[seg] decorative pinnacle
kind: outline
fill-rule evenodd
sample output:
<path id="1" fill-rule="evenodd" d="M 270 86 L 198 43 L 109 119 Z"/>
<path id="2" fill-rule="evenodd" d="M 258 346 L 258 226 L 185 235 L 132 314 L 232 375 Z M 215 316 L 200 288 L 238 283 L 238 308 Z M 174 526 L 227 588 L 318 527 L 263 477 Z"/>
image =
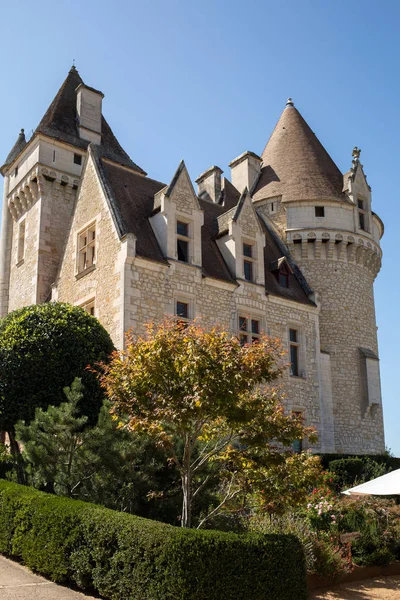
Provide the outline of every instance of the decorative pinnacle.
<path id="1" fill-rule="evenodd" d="M 352 152 L 352 155 L 355 160 L 358 160 L 360 157 L 361 149 L 360 149 L 356 146 L 355 146 Z"/>
<path id="2" fill-rule="evenodd" d="M 293 106 L 294 108 L 294 104 L 292 98 L 288 97 L 290 98 L 287 99 L 286 106 Z"/>

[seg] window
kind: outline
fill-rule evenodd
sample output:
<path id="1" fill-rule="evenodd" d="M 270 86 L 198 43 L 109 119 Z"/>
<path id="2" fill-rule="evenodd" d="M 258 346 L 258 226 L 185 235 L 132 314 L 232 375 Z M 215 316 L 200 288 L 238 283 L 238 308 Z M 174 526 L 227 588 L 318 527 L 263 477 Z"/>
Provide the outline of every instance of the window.
<path id="1" fill-rule="evenodd" d="M 177 221 L 176 231 L 177 235 L 177 256 L 178 260 L 184 262 L 189 263 L 189 224 L 181 221 Z"/>
<path id="2" fill-rule="evenodd" d="M 74 164 L 81 165 L 82 163 L 82 155 L 75 153 L 74 154 Z"/>
<path id="3" fill-rule="evenodd" d="M 300 347 L 299 338 L 299 333 L 297 329 L 289 328 L 289 339 L 290 361 L 290 376 L 299 376 L 300 372 L 299 371 L 299 351 Z"/>
<path id="4" fill-rule="evenodd" d="M 95 316 L 95 299 L 93 298 L 89 300 L 81 305 L 81 309 L 82 307 L 86 312 L 92 316 Z"/>
<path id="5" fill-rule="evenodd" d="M 185 302 L 180 301 L 176 301 L 176 316 L 180 317 L 184 319 L 189 319 L 189 304 Z"/>
<path id="6" fill-rule="evenodd" d="M 278 274 L 278 281 L 280 286 L 287 288 L 289 288 L 289 278 L 290 274 L 289 269 L 286 263 L 282 263 L 282 264 L 279 269 Z"/>
<path id="7" fill-rule="evenodd" d="M 77 267 L 78 273 L 82 272 L 95 264 L 96 256 L 96 227 L 95 222 L 78 235 L 78 252 Z"/>
<path id="8" fill-rule="evenodd" d="M 19 224 L 18 233 L 17 255 L 17 263 L 19 263 L 24 259 L 25 249 L 25 233 L 26 229 L 25 222 L 26 224 L 25 219 Z"/>
<path id="9" fill-rule="evenodd" d="M 18 166 L 15 167 L 14 176 L 17 177 L 18 173 Z"/>
<path id="10" fill-rule="evenodd" d="M 57 151 L 53 150 L 53 163 L 57 162 L 56 161 L 56 152 Z"/>
<path id="11" fill-rule="evenodd" d="M 254 246 L 248 243 L 243 243 L 243 255 L 244 259 L 243 264 L 244 279 L 251 282 L 254 281 L 254 256 L 253 258 Z"/>
<path id="12" fill-rule="evenodd" d="M 315 209 L 315 216 L 318 217 L 324 217 L 325 215 L 325 211 L 323 206 L 316 206 Z"/>
<path id="13" fill-rule="evenodd" d="M 301 453 L 303 449 L 303 441 L 302 439 L 298 439 L 293 442 L 292 447 L 292 448 L 295 453 Z M 292 411 L 292 414 L 296 417 L 301 420 L 303 420 L 303 415 L 302 411 Z"/>
<path id="14" fill-rule="evenodd" d="M 238 320 L 239 332 L 239 338 L 241 345 L 257 342 L 260 336 L 261 329 L 260 326 L 260 320 L 251 318 L 249 317 L 239 316 Z"/>
<path id="15" fill-rule="evenodd" d="M 366 217 L 365 202 L 362 200 L 358 199 L 358 206 L 359 224 L 359 228 L 362 230 L 366 230 Z"/>

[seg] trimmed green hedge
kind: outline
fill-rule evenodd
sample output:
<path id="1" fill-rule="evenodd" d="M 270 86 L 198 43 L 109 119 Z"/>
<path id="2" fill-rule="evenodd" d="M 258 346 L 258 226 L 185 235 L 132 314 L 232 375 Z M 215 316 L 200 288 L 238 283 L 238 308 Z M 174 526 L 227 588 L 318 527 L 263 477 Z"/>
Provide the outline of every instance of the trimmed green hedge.
<path id="1" fill-rule="evenodd" d="M 111 510 L 87 503 L 50 495 L 10 482 L 0 481 L 0 552 L 20 559 L 33 570 L 41 573 L 58 582 L 73 583 L 84 589 L 93 589 L 112 600 L 307 600 L 304 554 L 300 544 L 295 536 L 275 535 L 242 535 L 212 531 L 186 530 Z"/>

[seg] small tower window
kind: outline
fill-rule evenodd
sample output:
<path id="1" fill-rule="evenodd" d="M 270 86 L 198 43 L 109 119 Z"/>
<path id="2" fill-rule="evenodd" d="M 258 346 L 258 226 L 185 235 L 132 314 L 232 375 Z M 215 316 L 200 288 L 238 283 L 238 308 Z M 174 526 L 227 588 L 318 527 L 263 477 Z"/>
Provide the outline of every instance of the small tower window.
<path id="1" fill-rule="evenodd" d="M 176 229 L 177 239 L 177 260 L 188 263 L 189 261 L 189 224 L 181 221 L 177 221 Z"/>
<path id="2" fill-rule="evenodd" d="M 244 259 L 243 264 L 244 280 L 252 282 L 254 281 L 254 261 L 255 263 L 254 254 L 254 245 L 247 243 L 243 243 L 243 255 Z"/>
<path id="3" fill-rule="evenodd" d="M 82 155 L 77 153 L 74 153 L 74 164 L 81 165 L 82 163 Z"/>
<path id="4" fill-rule="evenodd" d="M 366 209 L 364 200 L 361 200 L 359 198 L 357 203 L 358 205 L 359 226 L 360 230 L 367 230 L 366 223 Z"/>
<path id="5" fill-rule="evenodd" d="M 15 167 L 14 176 L 17 177 L 18 173 L 18 166 Z"/>
<path id="6" fill-rule="evenodd" d="M 17 263 L 19 263 L 24 260 L 25 248 L 25 241 L 26 223 L 25 218 L 19 225 L 18 232 L 18 236 L 17 257 Z"/>
<path id="7" fill-rule="evenodd" d="M 56 161 L 56 152 L 57 151 L 53 150 L 53 163 L 57 162 Z"/>
<path id="8" fill-rule="evenodd" d="M 316 206 L 315 209 L 315 216 L 318 217 L 324 217 L 325 215 L 325 207 L 323 206 Z"/>
<path id="9" fill-rule="evenodd" d="M 181 318 L 184 319 L 189 319 L 189 303 L 177 300 L 176 305 L 176 316 Z"/>
<path id="10" fill-rule="evenodd" d="M 300 345 L 299 340 L 299 333 L 297 329 L 289 328 L 289 338 L 290 360 L 290 376 L 299 376 L 299 349 Z"/>

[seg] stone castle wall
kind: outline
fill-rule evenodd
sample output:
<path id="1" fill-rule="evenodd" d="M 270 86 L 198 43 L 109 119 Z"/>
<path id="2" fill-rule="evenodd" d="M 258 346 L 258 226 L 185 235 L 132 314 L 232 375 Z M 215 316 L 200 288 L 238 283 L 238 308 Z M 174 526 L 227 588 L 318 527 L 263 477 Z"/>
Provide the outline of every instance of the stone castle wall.
<path id="1" fill-rule="evenodd" d="M 109 332 L 115 344 L 120 345 L 122 341 L 120 331 L 122 293 L 121 288 L 121 276 L 120 259 L 121 243 L 115 228 L 92 162 L 88 161 L 80 192 L 83 201 L 77 203 L 73 218 L 72 228 L 66 246 L 62 264 L 53 298 L 59 301 L 78 305 L 82 305 L 91 300 L 95 300 L 95 315 Z M 80 231 L 95 221 L 96 223 L 97 254 L 95 267 L 84 272 L 78 274 L 76 266 L 77 252 L 77 236 Z"/>

